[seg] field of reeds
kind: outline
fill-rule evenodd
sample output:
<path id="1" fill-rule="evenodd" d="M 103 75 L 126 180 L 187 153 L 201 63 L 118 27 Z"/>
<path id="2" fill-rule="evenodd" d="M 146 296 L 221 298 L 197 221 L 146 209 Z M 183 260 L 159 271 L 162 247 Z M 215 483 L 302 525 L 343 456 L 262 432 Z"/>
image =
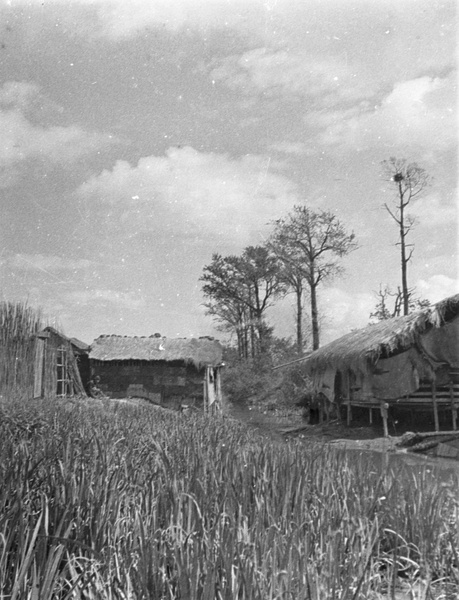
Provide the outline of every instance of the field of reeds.
<path id="1" fill-rule="evenodd" d="M 0 396 L 8 394 L 14 396 L 31 394 L 33 383 L 35 348 L 34 335 L 44 327 L 44 319 L 41 311 L 28 306 L 26 302 L 14 302 L 0 301 Z"/>
<path id="2" fill-rule="evenodd" d="M 0 408 L 0 598 L 4 600 L 102 599 L 263 600 L 358 600 L 399 598 L 402 587 L 406 598 L 458 598 L 459 583 L 459 482 L 457 472 L 439 479 L 434 469 L 393 468 L 371 457 L 346 454 L 321 447 L 269 442 L 228 417 L 185 416 L 158 409 L 105 401 L 4 401 Z"/>

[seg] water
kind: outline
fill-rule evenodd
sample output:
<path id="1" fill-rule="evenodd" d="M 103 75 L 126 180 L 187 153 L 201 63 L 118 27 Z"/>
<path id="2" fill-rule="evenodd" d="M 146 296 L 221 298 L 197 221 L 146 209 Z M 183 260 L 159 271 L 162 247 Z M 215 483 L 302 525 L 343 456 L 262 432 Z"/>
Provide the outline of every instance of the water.
<path id="1" fill-rule="evenodd" d="M 438 458 L 415 453 L 387 451 L 383 452 L 366 449 L 347 449 L 342 451 L 353 460 L 358 461 L 363 460 L 373 465 L 379 470 L 388 470 L 397 473 L 403 473 L 407 469 L 415 475 L 420 476 L 428 474 L 434 476 L 440 482 L 457 488 L 459 498 L 459 461 L 451 459 Z"/>

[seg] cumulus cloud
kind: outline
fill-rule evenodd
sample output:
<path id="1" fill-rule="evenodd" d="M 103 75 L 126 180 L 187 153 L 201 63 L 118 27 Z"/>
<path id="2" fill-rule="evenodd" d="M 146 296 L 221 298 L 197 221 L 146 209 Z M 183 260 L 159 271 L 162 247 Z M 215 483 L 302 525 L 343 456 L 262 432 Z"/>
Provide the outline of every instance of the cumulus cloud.
<path id="1" fill-rule="evenodd" d="M 416 291 L 419 297 L 428 299 L 433 303 L 437 302 L 445 298 L 459 293 L 459 277 L 453 278 L 440 274 L 436 274 L 427 279 L 421 279 L 416 282 Z"/>
<path id="2" fill-rule="evenodd" d="M 61 165 L 108 145 L 113 141 L 111 137 L 87 131 L 77 125 L 61 126 L 45 126 L 32 122 L 35 102 L 43 103 L 48 101 L 42 99 L 38 86 L 32 83 L 11 81 L 5 83 L 0 90 L 0 129 L 2 133 L 2 143 L 0 147 L 0 188 L 13 184 L 23 171 L 24 160 L 40 158 Z"/>
<path id="3" fill-rule="evenodd" d="M 87 199 L 96 199 L 103 204 L 107 215 L 116 216 L 121 226 L 130 230 L 140 231 L 145 230 L 166 234 L 173 231 L 175 235 L 192 235 L 197 232 L 200 236 L 221 237 L 247 243 L 251 234 L 264 226 L 269 220 L 278 216 L 280 211 L 292 205 L 295 199 L 295 186 L 286 178 L 271 171 L 273 165 L 267 157 L 249 155 L 236 160 L 226 155 L 211 153 L 201 153 L 190 147 L 168 149 L 166 156 L 151 156 L 140 159 L 136 167 L 119 160 L 111 171 L 106 170 L 89 180 L 79 188 L 78 194 Z"/>
<path id="4" fill-rule="evenodd" d="M 234 55 L 221 60 L 211 73 L 212 79 L 223 83 L 229 87 L 250 94 L 262 93 L 266 96 L 276 97 L 288 94 L 315 99 L 322 106 L 332 106 L 340 102 L 346 102 L 369 97 L 374 93 L 367 85 L 363 85 L 350 65 L 335 59 L 313 56 L 303 51 L 272 50 L 267 48 L 258 48 L 240 55 Z"/>
<path id="5" fill-rule="evenodd" d="M 171 30 L 178 30 L 187 25 L 203 28 L 210 26 L 228 27 L 238 23 L 241 19 L 241 15 L 246 15 L 253 11 L 258 12 L 267 10 L 255 0 L 192 0 L 128 0 L 72 0 L 71 9 L 82 7 L 96 11 L 97 23 L 90 23 L 89 12 L 86 21 L 79 21 L 79 32 L 87 32 L 96 28 L 98 34 L 113 38 L 123 38 L 136 35 L 147 27 L 156 26 L 166 27 Z M 42 0 L 17 0 L 16 4 L 36 5 L 41 8 L 43 4 Z M 68 0 L 52 0 L 49 4 L 64 6 L 68 13 Z M 75 22 L 70 16 L 67 21 L 71 27 L 75 27 Z"/>
<path id="6" fill-rule="evenodd" d="M 279 142 L 269 145 L 268 150 L 277 152 L 288 155 L 300 156 L 304 155 L 308 155 L 310 152 L 307 146 L 304 142 Z"/>
<path id="7" fill-rule="evenodd" d="M 347 149 L 363 150 L 378 146 L 384 148 L 402 148 L 404 152 L 408 151 L 415 155 L 431 158 L 454 145 L 457 139 L 457 126 L 455 114 L 456 99 L 455 88 L 455 74 L 451 73 L 448 77 L 436 78 L 425 76 L 413 80 L 396 83 L 391 92 L 386 95 L 378 105 L 374 106 L 364 101 L 352 108 L 327 112 L 311 112 L 304 119 L 309 126 L 323 129 L 317 134 L 316 141 L 322 145 L 340 152 Z"/>
<path id="8" fill-rule="evenodd" d="M 323 342 L 327 343 L 355 329 L 365 327 L 369 322 L 369 316 L 376 303 L 374 295 L 368 292 L 352 293 L 347 292 L 340 288 L 336 287 L 327 287 L 322 290 L 320 295 L 321 309 L 326 321 L 324 328 L 324 337 Z"/>
<path id="9" fill-rule="evenodd" d="M 7 108 L 15 108 L 28 109 L 40 95 L 39 87 L 35 83 L 22 81 L 7 81 L 0 89 L 0 106 Z"/>

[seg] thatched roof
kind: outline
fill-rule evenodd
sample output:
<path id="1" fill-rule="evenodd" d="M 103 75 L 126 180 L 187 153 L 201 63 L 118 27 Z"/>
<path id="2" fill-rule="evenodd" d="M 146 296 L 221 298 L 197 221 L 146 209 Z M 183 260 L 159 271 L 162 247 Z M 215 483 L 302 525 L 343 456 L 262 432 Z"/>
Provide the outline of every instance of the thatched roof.
<path id="1" fill-rule="evenodd" d="M 417 337 L 434 327 L 441 327 L 445 322 L 450 321 L 459 315 L 459 293 L 443 300 L 432 306 L 406 316 L 397 317 L 369 325 L 365 328 L 353 331 L 313 352 L 306 358 L 304 363 L 308 371 L 323 370 L 329 367 L 340 369 L 352 367 L 361 367 L 371 364 L 375 364 L 380 357 L 384 357 L 406 350 L 415 344 Z"/>
<path id="2" fill-rule="evenodd" d="M 102 335 L 91 344 L 89 358 L 94 360 L 107 361 L 137 360 L 144 361 L 181 361 L 194 364 L 198 368 L 205 366 L 216 366 L 222 362 L 222 347 L 219 342 L 210 338 L 186 338 L 172 339 L 155 336 L 147 337 L 134 337 L 111 335 Z"/>

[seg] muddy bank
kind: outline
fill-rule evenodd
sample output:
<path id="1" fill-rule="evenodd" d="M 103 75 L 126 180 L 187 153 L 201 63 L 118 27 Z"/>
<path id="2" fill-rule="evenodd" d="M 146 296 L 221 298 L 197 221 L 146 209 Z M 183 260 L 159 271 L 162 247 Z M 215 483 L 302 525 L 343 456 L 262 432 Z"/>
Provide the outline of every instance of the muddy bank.
<path id="1" fill-rule="evenodd" d="M 373 427 L 360 424 L 354 424 L 349 427 L 344 423 L 337 420 L 313 425 L 308 424 L 302 415 L 302 409 L 277 410 L 265 411 L 256 408 L 233 404 L 228 406 L 226 412 L 227 416 L 238 420 L 257 430 L 268 437 L 279 440 L 299 439 L 306 442 L 328 442 L 333 443 L 346 442 L 350 445 L 375 443 L 383 437 L 382 428 Z M 389 439 L 397 441 L 398 437 L 393 437 Z"/>
<path id="2" fill-rule="evenodd" d="M 303 418 L 301 409 L 265 411 L 256 408 L 237 405 L 229 405 L 226 411 L 227 417 L 240 421 L 253 428 L 263 435 L 270 439 L 286 443 L 290 440 L 297 440 L 307 444 L 327 443 L 336 448 L 340 448 L 351 451 L 387 452 L 405 457 L 409 462 L 420 463 L 432 462 L 436 464 L 440 462 L 445 466 L 459 466 L 459 461 L 457 456 L 450 455 L 436 456 L 437 445 L 433 444 L 423 452 L 413 452 L 413 448 L 408 444 L 402 446 L 410 434 L 402 433 L 397 436 L 384 437 L 382 427 L 371 426 L 356 422 L 348 427 L 346 423 L 336 420 L 314 425 L 308 424 Z M 440 441 L 438 447 L 447 447 Z"/>

